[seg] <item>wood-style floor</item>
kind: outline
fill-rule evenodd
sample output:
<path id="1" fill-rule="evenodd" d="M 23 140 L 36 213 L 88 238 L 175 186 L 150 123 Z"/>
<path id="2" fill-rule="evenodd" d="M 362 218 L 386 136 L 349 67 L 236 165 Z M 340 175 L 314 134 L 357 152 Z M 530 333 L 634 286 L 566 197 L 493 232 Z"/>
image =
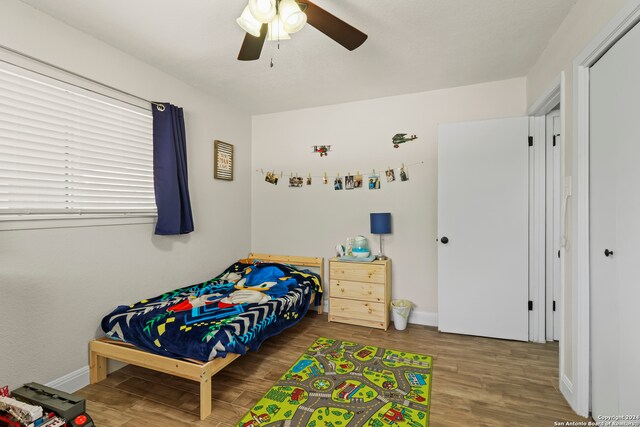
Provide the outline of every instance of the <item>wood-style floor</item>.
<path id="1" fill-rule="evenodd" d="M 588 421 L 573 413 L 558 389 L 558 344 L 535 344 L 439 333 L 435 328 L 411 325 L 404 331 L 395 331 L 392 326 L 388 331 L 328 322 L 326 315 L 311 313 L 297 325 L 266 341 L 260 349 L 236 360 L 213 378 L 213 414 L 204 421 L 198 420 L 198 383 L 132 366 L 128 366 L 112 374 L 103 382 L 83 388 L 76 393 L 87 399 L 88 412 L 98 427 L 143 426 L 166 427 L 195 426 L 234 426 L 315 339 L 322 336 L 435 356 L 432 389 L 432 407 L 430 426 L 553 426 L 555 421 Z"/>

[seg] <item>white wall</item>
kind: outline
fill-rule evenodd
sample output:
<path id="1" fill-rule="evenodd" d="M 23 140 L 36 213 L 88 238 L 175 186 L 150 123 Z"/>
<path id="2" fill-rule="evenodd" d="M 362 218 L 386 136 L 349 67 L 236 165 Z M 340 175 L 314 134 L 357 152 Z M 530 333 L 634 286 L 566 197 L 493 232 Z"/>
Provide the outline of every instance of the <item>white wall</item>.
<path id="1" fill-rule="evenodd" d="M 196 232 L 180 237 L 154 237 L 152 224 L 14 231 L 0 231 L 0 383 L 14 387 L 30 381 L 45 383 L 88 365 L 87 342 L 101 333 L 99 326 L 100 319 L 117 305 L 156 295 L 166 290 L 208 279 L 235 260 L 247 254 L 250 248 L 250 116 L 237 111 L 161 72 L 15 0 L 3 0 L 0 4 L 0 44 L 4 45 L 148 99 L 171 102 L 185 109 L 190 186 Z M 213 138 L 235 144 L 235 182 L 226 182 L 213 180 Z"/>
<path id="2" fill-rule="evenodd" d="M 369 232 L 369 212 L 392 212 L 393 234 L 385 237 L 386 253 L 393 261 L 393 298 L 408 298 L 416 304 L 411 322 L 435 324 L 437 309 L 437 161 L 436 143 L 437 127 L 439 123 L 517 116 L 525 115 L 525 78 L 476 85 L 253 117 L 252 154 L 253 175 L 252 180 L 252 247 L 254 251 L 329 257 L 334 256 L 334 246 L 349 236 L 362 234 L 368 237 L 376 253 L 379 240 Z M 376 191 L 364 189 L 334 191 L 332 184 L 336 173 L 367 173 L 421 161 L 425 164 L 409 167 L 409 181 L 387 183 L 382 175 L 382 188 Z M 288 188 L 288 174 L 275 186 L 264 182 L 260 169 L 298 173 L 302 176 L 328 174 L 330 183 L 324 186 L 319 178 L 315 178 L 311 187 Z M 400 132 L 418 134 L 418 139 L 394 149 L 390 137 Z M 312 153 L 311 145 L 332 144 L 332 150 L 326 158 Z"/>
<path id="3" fill-rule="evenodd" d="M 578 0 L 551 39 L 548 45 L 527 76 L 527 104 L 532 105 L 544 94 L 561 72 L 565 73 L 564 100 L 565 98 L 564 113 L 565 133 L 564 137 L 565 149 L 565 176 L 572 176 L 573 118 L 574 107 L 572 103 L 573 91 L 573 60 L 612 18 L 620 11 L 626 0 Z M 562 311 L 565 333 L 563 337 L 564 345 L 563 363 L 565 367 L 565 378 L 561 378 L 565 385 L 563 392 L 571 391 L 575 374 L 574 369 L 577 355 L 574 339 L 577 329 L 573 324 L 573 274 L 571 261 L 573 257 L 572 236 L 574 215 L 569 205 L 567 228 L 568 238 L 564 261 L 565 265 L 564 290 L 562 301 Z M 567 399 L 575 409 L 574 397 L 567 394 Z"/>

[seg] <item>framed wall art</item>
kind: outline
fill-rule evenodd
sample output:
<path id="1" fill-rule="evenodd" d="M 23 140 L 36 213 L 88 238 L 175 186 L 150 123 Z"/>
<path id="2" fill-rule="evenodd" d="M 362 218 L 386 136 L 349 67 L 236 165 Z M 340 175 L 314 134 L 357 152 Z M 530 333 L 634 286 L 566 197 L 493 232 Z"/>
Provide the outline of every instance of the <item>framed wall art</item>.
<path id="1" fill-rule="evenodd" d="M 233 181 L 233 145 L 215 139 L 214 144 L 214 178 L 217 179 Z"/>

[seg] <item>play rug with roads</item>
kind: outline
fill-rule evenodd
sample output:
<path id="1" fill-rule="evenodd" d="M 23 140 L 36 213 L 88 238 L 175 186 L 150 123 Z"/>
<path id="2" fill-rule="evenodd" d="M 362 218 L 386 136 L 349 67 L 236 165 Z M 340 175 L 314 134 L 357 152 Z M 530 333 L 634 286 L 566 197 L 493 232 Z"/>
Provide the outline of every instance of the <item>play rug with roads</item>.
<path id="1" fill-rule="evenodd" d="M 260 426 L 305 427 L 353 427 L 366 426 L 381 427 L 391 425 L 398 427 L 427 427 L 429 418 L 432 364 L 433 357 L 326 338 L 318 338 L 297 361 L 241 420 L 236 427 Z"/>

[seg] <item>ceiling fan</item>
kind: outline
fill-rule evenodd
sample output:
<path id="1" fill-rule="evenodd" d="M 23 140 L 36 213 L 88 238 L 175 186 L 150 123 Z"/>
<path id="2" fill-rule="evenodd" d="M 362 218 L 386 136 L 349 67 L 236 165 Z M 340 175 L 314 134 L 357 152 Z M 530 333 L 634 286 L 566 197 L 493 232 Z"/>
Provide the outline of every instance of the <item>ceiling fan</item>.
<path id="1" fill-rule="evenodd" d="M 278 40 L 290 39 L 289 35 L 298 31 L 307 23 L 311 25 L 350 51 L 362 45 L 368 36 L 359 30 L 308 0 L 250 0 L 243 12 L 236 22 L 247 32 L 237 59 L 245 62 L 259 59 L 265 40 Z"/>

